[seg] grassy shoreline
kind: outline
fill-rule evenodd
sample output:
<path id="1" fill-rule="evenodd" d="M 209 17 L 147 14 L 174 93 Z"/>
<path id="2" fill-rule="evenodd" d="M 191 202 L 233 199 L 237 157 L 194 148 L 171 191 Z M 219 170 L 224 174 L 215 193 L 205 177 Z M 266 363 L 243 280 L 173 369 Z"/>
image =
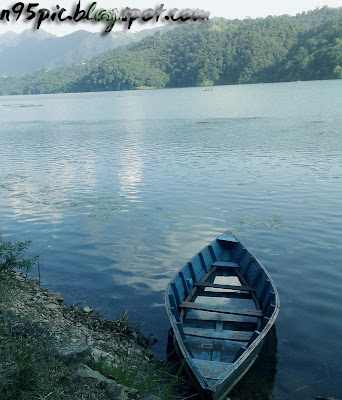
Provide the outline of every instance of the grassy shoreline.
<path id="1" fill-rule="evenodd" d="M 139 328 L 129 323 L 126 314 L 116 320 L 108 320 L 95 313 L 88 307 L 81 309 L 71 306 L 65 306 L 61 293 L 53 293 L 40 287 L 38 278 L 28 278 L 28 272 L 35 264 L 39 264 L 39 257 L 25 258 L 29 242 L 13 243 L 0 240 L 0 399 L 13 400 L 71 399 L 100 400 L 153 400 L 151 396 L 164 400 L 172 400 L 180 398 L 178 385 L 180 369 L 156 359 L 149 350 L 152 341 L 144 337 Z"/>
<path id="2" fill-rule="evenodd" d="M 0 282 L 0 399 L 12 400 L 29 399 L 83 399 L 100 400 L 105 399 L 132 400 L 142 399 L 148 395 L 156 396 L 163 400 L 171 400 L 177 398 L 178 373 L 171 373 L 170 366 L 155 359 L 149 351 L 150 343 L 137 328 L 129 324 L 125 314 L 121 319 L 110 321 L 103 318 L 86 307 L 82 310 L 72 307 L 63 306 L 63 297 L 58 293 L 52 293 L 40 287 L 36 278 L 26 278 L 24 274 L 11 272 L 4 278 L 3 273 Z"/>
<path id="3" fill-rule="evenodd" d="M 40 260 L 36 257 L 26 260 L 25 255 L 29 242 L 17 243 L 3 242 L 0 237 L 0 400 L 141 400 L 165 400 L 198 399 L 188 378 L 182 375 L 184 362 L 174 361 L 169 363 L 158 360 L 149 350 L 152 341 L 144 337 L 138 326 L 134 326 L 128 322 L 127 314 L 116 320 L 108 320 L 95 313 L 87 306 L 82 309 L 64 305 L 64 299 L 60 293 L 53 293 L 41 287 L 37 278 L 28 278 L 27 273 Z M 264 352 L 250 372 L 233 391 L 227 400 L 263 400 L 271 397 L 276 367 L 276 348 L 277 342 L 274 330 Z"/>

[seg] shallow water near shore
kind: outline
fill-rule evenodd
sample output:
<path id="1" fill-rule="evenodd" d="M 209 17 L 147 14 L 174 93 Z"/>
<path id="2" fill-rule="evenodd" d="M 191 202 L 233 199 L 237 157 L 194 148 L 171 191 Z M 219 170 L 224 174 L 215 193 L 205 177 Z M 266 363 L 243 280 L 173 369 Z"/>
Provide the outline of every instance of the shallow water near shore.
<path id="1" fill-rule="evenodd" d="M 279 291 L 282 308 L 277 321 L 277 360 L 268 394 L 276 399 L 312 399 L 316 394 L 342 398 L 342 351 L 340 338 L 342 330 L 342 255 L 341 244 L 342 206 L 342 80 L 310 82 L 216 87 L 214 91 L 204 92 L 201 88 L 73 94 L 0 97 L 0 208 L 1 234 L 12 240 L 32 239 L 32 251 L 40 254 L 42 263 L 42 284 L 63 294 L 67 302 L 87 304 L 110 319 L 119 316 L 127 309 L 133 321 L 141 321 L 143 332 L 153 334 L 160 340 L 154 350 L 164 356 L 169 326 L 164 307 L 164 292 L 169 279 L 196 253 L 222 232 L 232 230 L 269 271 Z"/>

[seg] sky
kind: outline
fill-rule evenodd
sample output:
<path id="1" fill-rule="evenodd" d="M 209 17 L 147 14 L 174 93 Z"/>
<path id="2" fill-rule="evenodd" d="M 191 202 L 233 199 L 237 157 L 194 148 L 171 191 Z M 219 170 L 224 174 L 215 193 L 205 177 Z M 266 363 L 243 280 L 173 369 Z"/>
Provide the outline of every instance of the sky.
<path id="1" fill-rule="evenodd" d="M 248 17 L 265 17 L 269 15 L 278 15 L 287 14 L 294 15 L 299 12 L 311 10 L 326 5 L 330 7 L 342 7 L 342 0 L 289 0 L 285 1 L 269 0 L 239 0 L 235 1 L 219 0 L 164 0 L 164 8 L 168 10 L 176 8 L 181 9 L 187 8 L 194 9 L 203 9 L 210 12 L 210 17 L 223 17 L 229 19 L 237 18 L 242 19 Z M 64 22 L 43 22 L 40 28 L 58 36 L 63 36 L 77 30 L 85 29 L 94 32 L 103 32 L 105 26 L 103 22 L 94 24 L 90 22 L 80 22 L 76 23 Z M 97 9 L 102 8 L 107 9 L 118 8 L 120 11 L 126 7 L 137 8 L 142 10 L 159 7 L 161 3 L 149 0 L 128 0 L 124 2 L 123 0 L 99 0 L 97 3 Z M 0 34 L 11 31 L 19 33 L 27 29 L 34 29 L 36 22 L 32 21 L 25 21 L 26 16 L 22 15 L 18 21 L 9 22 L 0 20 Z M 56 5 L 63 7 L 68 11 L 72 11 L 79 0 L 57 0 L 53 1 L 49 0 L 34 0 L 40 3 L 37 9 L 46 8 L 52 12 L 56 10 Z M 130 31 L 134 31 L 158 26 L 156 22 L 151 23 L 134 23 Z M 0 18 L 2 10 L 11 8 L 15 3 L 15 1 L 1 0 L 0 7 Z M 126 30 L 126 24 L 118 24 L 114 27 L 114 31 Z M 93 1 L 81 0 L 81 5 L 86 10 Z M 30 3 L 24 1 L 25 7 Z M 15 14 L 10 19 L 15 19 Z"/>

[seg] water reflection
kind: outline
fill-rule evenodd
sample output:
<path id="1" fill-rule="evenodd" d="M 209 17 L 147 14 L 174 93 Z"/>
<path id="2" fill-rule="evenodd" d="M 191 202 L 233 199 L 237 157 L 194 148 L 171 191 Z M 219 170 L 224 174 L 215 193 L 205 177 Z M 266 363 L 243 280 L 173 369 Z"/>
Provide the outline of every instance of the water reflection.
<path id="1" fill-rule="evenodd" d="M 273 391 L 277 369 L 277 347 L 278 341 L 276 333 L 276 326 L 273 326 L 266 338 L 263 346 L 255 363 L 244 377 L 233 390 L 229 395 L 230 400 L 263 400 L 274 399 L 273 395 Z"/>
<path id="2" fill-rule="evenodd" d="M 323 393 L 337 398 L 342 396 L 339 376 L 342 372 L 342 348 L 337 333 L 342 330 L 342 293 L 339 289 L 342 278 L 341 214 L 342 144 L 341 136 L 342 81 L 291 84 L 219 87 L 212 96 L 203 96 L 199 88 L 142 92 L 0 97 L 0 104 L 41 104 L 42 107 L 0 107 L 0 207 L 1 233 L 14 240 L 32 239 L 34 250 L 43 256 L 42 281 L 52 290 L 62 292 L 67 302 L 78 303 L 87 297 L 89 306 L 111 318 L 117 318 L 127 308 L 133 322 L 141 321 L 145 334 L 153 333 L 159 340 L 154 350 L 164 357 L 169 324 L 164 308 L 164 291 L 170 278 L 196 253 L 222 232 L 232 230 L 265 265 L 276 283 L 282 302 L 282 309 L 277 320 L 279 357 L 274 392 L 276 400 L 289 396 L 293 399 L 311 400 L 315 394 Z"/>

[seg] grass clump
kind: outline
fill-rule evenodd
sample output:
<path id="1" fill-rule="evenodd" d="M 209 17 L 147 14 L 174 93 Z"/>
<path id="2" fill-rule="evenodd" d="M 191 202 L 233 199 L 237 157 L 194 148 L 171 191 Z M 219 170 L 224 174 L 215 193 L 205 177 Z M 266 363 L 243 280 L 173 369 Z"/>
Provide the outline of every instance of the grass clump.
<path id="1" fill-rule="evenodd" d="M 175 371 L 175 366 L 165 362 L 150 360 L 148 356 L 148 348 L 145 352 L 139 353 L 132 353 L 128 351 L 119 355 L 116 363 L 104 357 L 99 358 L 97 361 L 91 360 L 88 364 L 91 368 L 96 370 L 109 378 L 114 379 L 117 383 L 130 388 L 136 389 L 140 396 L 149 395 L 153 395 L 165 400 L 173 400 L 182 398 L 181 394 L 176 392 L 179 385 L 180 376 L 183 368 L 183 362 L 178 367 L 178 371 Z"/>
<path id="2" fill-rule="evenodd" d="M 40 399 L 43 394 L 52 398 L 58 398 L 61 386 L 56 383 L 68 372 L 66 366 L 52 354 L 46 339 L 43 335 L 36 336 L 35 332 L 30 332 L 31 322 L 22 318 L 13 311 L 8 311 L 13 305 L 14 298 L 19 287 L 19 283 L 14 277 L 14 272 L 18 270 L 23 271 L 26 276 L 31 268 L 37 261 L 39 257 L 26 258 L 25 254 L 31 242 L 27 241 L 14 243 L 0 239 L 0 399 L 13 400 L 27 400 Z"/>
<path id="3" fill-rule="evenodd" d="M 8 279 L 12 273 L 16 270 L 21 270 L 27 275 L 32 266 L 38 262 L 38 256 L 30 258 L 26 258 L 25 255 L 32 241 L 17 242 L 13 243 L 9 241 L 5 241 L 0 238 L 0 280 Z"/>
<path id="4" fill-rule="evenodd" d="M 9 327 L 1 315 L 0 320 L 0 399 L 13 400 L 25 400 L 40 399 L 44 395 L 53 398 L 58 398 L 61 391 L 58 382 L 68 373 L 68 369 L 61 361 L 51 354 L 50 348 L 42 337 L 36 337 L 29 335 L 12 326 Z"/>

